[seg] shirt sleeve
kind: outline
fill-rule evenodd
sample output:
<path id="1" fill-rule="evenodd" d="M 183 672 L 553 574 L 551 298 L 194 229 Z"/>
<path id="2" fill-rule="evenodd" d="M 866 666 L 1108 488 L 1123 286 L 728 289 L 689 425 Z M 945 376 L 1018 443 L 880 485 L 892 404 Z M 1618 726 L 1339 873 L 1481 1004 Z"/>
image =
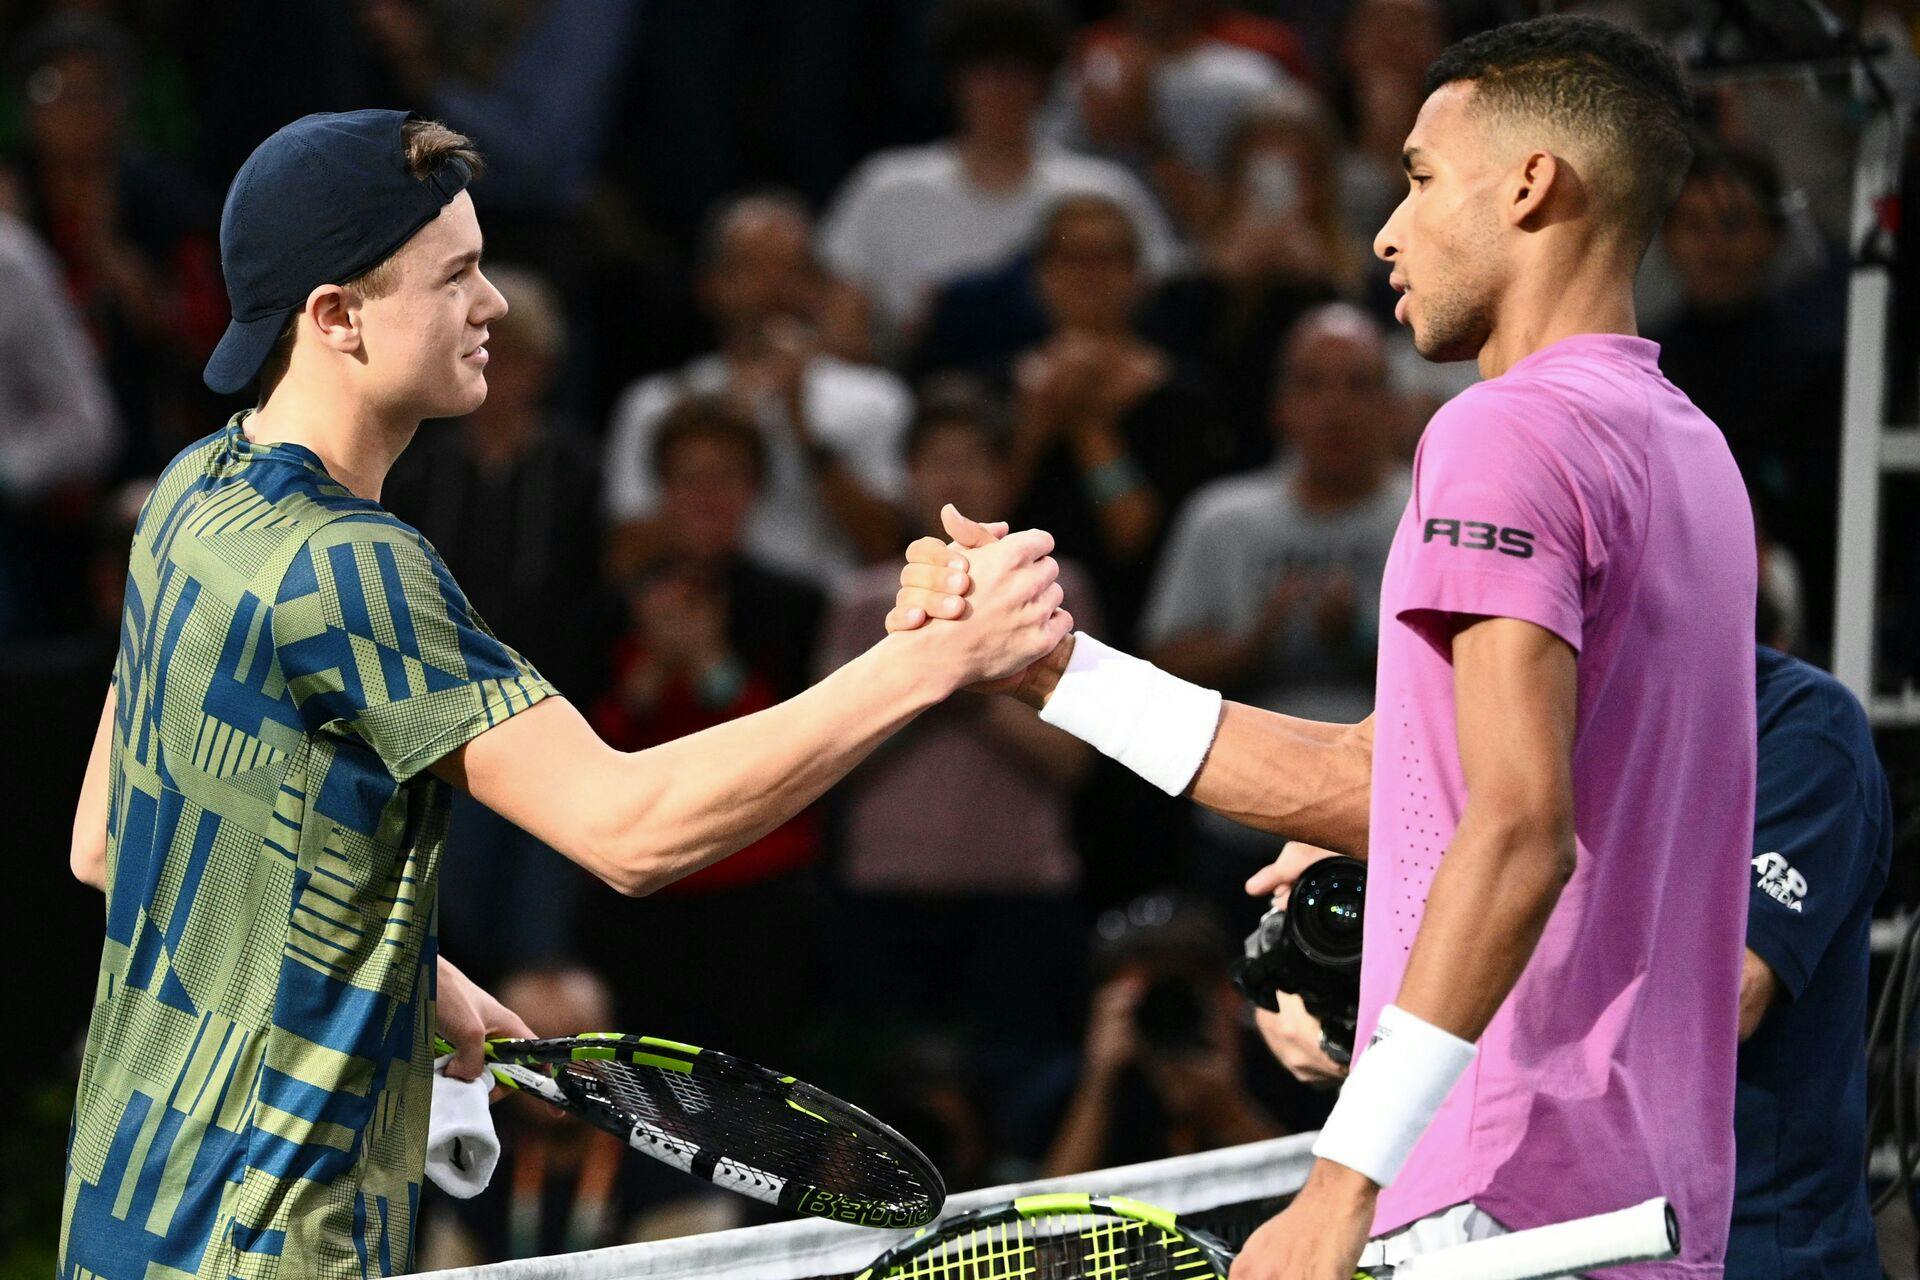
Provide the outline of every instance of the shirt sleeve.
<path id="1" fill-rule="evenodd" d="M 335 733 L 356 738 L 376 753 L 395 780 L 402 783 L 488 729 L 557 692 L 525 659 L 490 633 L 429 543 L 399 520 L 350 517 L 334 521 L 315 532 L 287 569 L 269 617 L 273 644 L 285 684 L 309 732 Z"/>
<path id="2" fill-rule="evenodd" d="M 1521 619 L 1553 632 L 1578 651 L 1582 643 L 1584 591 L 1601 539 L 1592 535 L 1588 504 L 1565 448 L 1571 428 L 1556 422 L 1551 403 L 1470 392 L 1444 405 L 1427 429 L 1416 457 L 1413 500 L 1416 523 L 1397 617 L 1417 624 L 1434 620 L 1421 615 L 1470 615 Z"/>
<path id="3" fill-rule="evenodd" d="M 1798 999 L 1831 942 L 1871 888 L 1876 864 L 1876 822 L 1849 754 L 1827 735 L 1796 733 L 1789 723 L 1762 736 L 1747 945 L 1767 964 L 1790 999 Z"/>

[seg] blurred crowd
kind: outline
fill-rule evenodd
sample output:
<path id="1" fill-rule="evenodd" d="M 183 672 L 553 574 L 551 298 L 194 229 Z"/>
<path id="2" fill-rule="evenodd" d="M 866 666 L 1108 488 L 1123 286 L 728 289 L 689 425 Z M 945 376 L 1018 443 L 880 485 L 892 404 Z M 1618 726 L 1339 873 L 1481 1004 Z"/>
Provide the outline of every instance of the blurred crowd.
<path id="1" fill-rule="evenodd" d="M 509 315 L 493 327 L 488 402 L 466 420 L 426 423 L 382 499 L 435 543 L 483 617 L 578 704 L 612 745 L 636 750 L 779 702 L 877 639 L 906 541 L 937 529 L 940 504 L 1054 532 L 1078 625 L 1237 699 L 1324 719 L 1358 719 L 1371 707 L 1377 586 L 1425 419 L 1478 371 L 1423 364 L 1389 322 L 1391 295 L 1370 241 L 1404 189 L 1400 155 L 1429 62 L 1449 40 L 1524 13 L 1501 0 L 1124 0 L 1052 6 L 1037 0 L 700 0 L 355 0 L 348 4 L 55 0 L 0 21 L 0 646 L 105 677 L 118 632 L 126 544 L 147 483 L 172 455 L 246 405 L 207 392 L 199 373 L 228 316 L 216 245 L 224 183 L 259 139 L 306 111 L 405 105 L 474 137 L 490 164 L 474 194 Z M 999 701 L 966 695 L 918 720 L 823 802 L 734 857 L 645 900 L 620 900 L 481 807 L 458 809 L 441 903 L 444 947 L 544 1032 L 609 1027 L 676 1036 L 809 1073 L 899 1123 L 962 1187 L 1205 1148 L 1315 1126 L 1328 1103 L 1272 1066 L 1226 981 L 1225 963 L 1262 907 L 1240 889 L 1274 842 L 1150 792 L 1073 740 Z M 1701 94 L 1699 158 L 1645 273 L 1641 319 L 1669 374 L 1727 432 L 1764 526 L 1762 639 L 1821 660 L 1831 639 L 1850 128 L 1843 107 L 1765 82 Z M 482 1261 L 714 1225 L 728 1212 L 531 1108 L 512 1117 L 508 1165 L 486 1196 L 440 1213 L 425 1259 Z M 992 805 L 957 804 L 946 781 L 964 774 Z"/>

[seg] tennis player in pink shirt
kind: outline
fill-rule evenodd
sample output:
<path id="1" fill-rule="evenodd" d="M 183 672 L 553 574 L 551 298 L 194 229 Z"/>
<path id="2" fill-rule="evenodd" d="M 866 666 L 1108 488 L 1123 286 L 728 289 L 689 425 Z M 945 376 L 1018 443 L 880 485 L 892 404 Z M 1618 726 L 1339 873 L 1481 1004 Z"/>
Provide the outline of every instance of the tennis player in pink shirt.
<path id="1" fill-rule="evenodd" d="M 1686 95 L 1672 60 L 1634 35 L 1599 20 L 1553 17 L 1507 26 L 1453 45 L 1429 70 L 1428 96 L 1404 150 L 1410 191 L 1376 239 L 1418 350 L 1429 360 L 1477 359 L 1484 380 L 1436 413 L 1416 453 L 1415 484 L 1384 572 L 1375 714 L 1357 726 L 1317 723 L 1234 704 L 1079 634 L 1017 679 L 996 685 L 1153 782 L 1263 830 L 1369 858 L 1359 1052 L 1300 1194 L 1247 1241 L 1234 1280 L 1348 1280 L 1358 1261 L 1395 1263 L 1426 1249 L 1669 1197 L 1681 1219 L 1682 1257 L 1608 1274 L 1698 1280 L 1721 1276 L 1731 1203 L 1737 1006 L 1754 796 L 1754 532 L 1747 494 L 1720 431 L 1659 373 L 1657 345 L 1636 336 L 1633 278 L 1689 163 Z M 964 614 L 968 552 L 996 534 L 947 510 L 948 544 L 926 538 L 911 548 L 891 628 Z M 1298 870 L 1279 864 L 1265 882 L 1281 886 Z"/>

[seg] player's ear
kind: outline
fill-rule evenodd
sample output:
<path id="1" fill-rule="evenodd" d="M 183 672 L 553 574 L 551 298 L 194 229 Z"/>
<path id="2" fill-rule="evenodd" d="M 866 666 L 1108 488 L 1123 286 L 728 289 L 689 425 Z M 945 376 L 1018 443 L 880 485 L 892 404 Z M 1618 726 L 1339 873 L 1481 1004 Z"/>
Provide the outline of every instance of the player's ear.
<path id="1" fill-rule="evenodd" d="M 1512 172 L 1506 185 L 1503 213 L 1509 225 L 1527 227 L 1540 225 L 1543 211 L 1556 188 L 1573 181 L 1572 173 L 1550 151 L 1532 151 L 1525 155 Z"/>
<path id="2" fill-rule="evenodd" d="M 324 345 L 343 354 L 357 352 L 361 345 L 358 307 L 354 299 L 342 285 L 326 284 L 317 287 L 309 294 L 302 318 L 314 327 Z"/>

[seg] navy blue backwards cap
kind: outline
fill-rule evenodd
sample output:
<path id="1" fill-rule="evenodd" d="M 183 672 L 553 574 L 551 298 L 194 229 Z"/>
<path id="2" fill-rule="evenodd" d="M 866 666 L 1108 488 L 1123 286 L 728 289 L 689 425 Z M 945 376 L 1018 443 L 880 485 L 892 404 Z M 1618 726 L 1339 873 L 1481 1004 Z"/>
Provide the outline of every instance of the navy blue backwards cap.
<path id="1" fill-rule="evenodd" d="M 409 171 L 401 130 L 410 112 L 373 110 L 309 115 L 277 131 L 253 151 L 236 175 L 225 199 L 220 231 L 221 260 L 233 318 L 204 370 L 205 384 L 222 395 L 238 392 L 255 378 L 288 319 L 321 284 L 349 281 L 378 265 L 407 241 L 473 180 L 467 164 L 454 158 L 421 180 Z"/>

